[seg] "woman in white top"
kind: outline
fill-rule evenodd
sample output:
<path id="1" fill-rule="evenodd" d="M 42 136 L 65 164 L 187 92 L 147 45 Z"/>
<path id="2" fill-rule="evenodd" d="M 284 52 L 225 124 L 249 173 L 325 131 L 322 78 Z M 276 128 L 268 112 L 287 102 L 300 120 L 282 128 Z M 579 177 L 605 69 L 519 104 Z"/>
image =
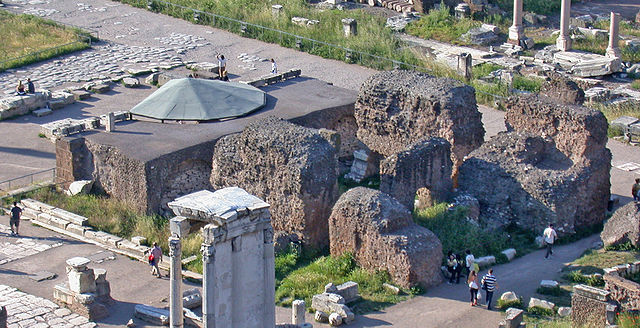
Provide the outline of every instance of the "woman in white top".
<path id="1" fill-rule="evenodd" d="M 477 306 L 477 297 L 479 288 L 478 284 L 477 275 L 476 271 L 472 269 L 468 277 L 467 283 L 469 287 L 471 298 L 471 306 Z"/>

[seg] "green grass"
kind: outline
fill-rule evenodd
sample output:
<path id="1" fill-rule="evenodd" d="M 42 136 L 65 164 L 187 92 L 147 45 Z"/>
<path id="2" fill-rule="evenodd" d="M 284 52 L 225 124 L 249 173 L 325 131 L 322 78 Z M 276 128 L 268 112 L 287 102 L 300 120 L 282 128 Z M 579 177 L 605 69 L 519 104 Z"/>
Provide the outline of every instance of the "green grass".
<path id="1" fill-rule="evenodd" d="M 533 78 L 529 78 L 519 75 L 514 75 L 512 84 L 512 88 L 524 91 L 535 92 L 533 93 L 539 92 L 542 84 L 542 80 Z"/>
<path id="2" fill-rule="evenodd" d="M 630 87 L 637 90 L 640 90 L 640 79 L 638 79 L 634 80 L 631 84 Z"/>
<path id="3" fill-rule="evenodd" d="M 378 190 L 380 185 L 380 176 L 376 175 L 366 178 L 359 182 L 349 179 L 345 178 L 346 174 L 339 177 L 338 180 L 339 194 L 343 193 L 350 189 L 361 186 Z"/>
<path id="4" fill-rule="evenodd" d="M 449 211 L 447 203 L 441 203 L 429 208 L 419 210 L 414 213 L 414 217 L 416 222 L 435 233 L 441 241 L 444 256 L 450 250 L 456 253 L 461 253 L 468 249 L 477 257 L 489 255 L 495 255 L 498 262 L 504 261 L 504 258 L 498 256 L 502 250 L 509 248 L 515 248 L 519 257 L 529 252 L 533 249 L 534 234 L 530 232 L 520 231 L 513 229 L 507 229 L 507 231 L 490 231 L 484 230 L 478 226 L 466 220 L 466 210 L 459 207 Z"/>
<path id="5" fill-rule="evenodd" d="M 607 268 L 624 263 L 631 263 L 640 260 L 640 252 L 636 250 L 630 251 L 609 251 L 600 249 L 602 250 L 588 250 L 579 258 L 570 263 L 572 269 L 580 269 L 584 274 L 597 273 L 602 273 L 602 269 Z"/>
<path id="6" fill-rule="evenodd" d="M 622 116 L 629 116 L 633 117 L 640 118 L 640 102 L 636 101 L 627 101 L 623 103 L 613 104 L 606 104 L 596 103 L 589 106 L 596 110 L 600 110 L 605 116 L 609 122 L 610 122 Z"/>
<path id="7" fill-rule="evenodd" d="M 5 62 L 0 65 L 0 71 L 25 65 L 89 47 L 88 42 L 75 42 L 84 39 L 80 39 L 80 31 L 59 25 L 54 22 L 30 15 L 16 15 L 4 10 L 0 10 L 0 54 L 0 62 Z"/>
<path id="8" fill-rule="evenodd" d="M 502 69 L 505 67 L 492 63 L 490 63 L 486 62 L 488 63 L 484 63 L 474 66 L 473 65 L 472 71 L 473 77 L 477 79 L 477 78 L 481 78 L 487 76 L 491 73 L 497 70 Z"/>
<path id="9" fill-rule="evenodd" d="M 386 306 L 397 303 L 408 298 L 411 294 L 395 295 L 384 289 L 383 283 L 392 283 L 388 273 L 380 271 L 376 272 L 369 272 L 357 266 L 352 256 L 348 254 L 338 257 L 322 256 L 310 261 L 309 256 L 291 252 L 280 254 L 276 257 L 276 304 L 288 307 L 294 299 L 304 299 L 306 303 L 310 305 L 312 296 L 323 292 L 325 284 L 332 282 L 337 285 L 349 281 L 357 281 L 361 299 L 350 306 L 355 313 L 363 313 L 378 310 Z"/>
<path id="10" fill-rule="evenodd" d="M 546 317 L 552 317 L 556 314 L 553 310 L 537 306 L 530 308 L 527 309 L 527 312 L 532 315 L 534 315 Z"/>
<path id="11" fill-rule="evenodd" d="M 559 14 L 561 7 L 561 0 L 528 0 L 523 2 L 523 10 L 539 14 L 546 15 Z M 489 3 L 497 4 L 500 8 L 508 12 L 512 12 L 513 8 L 513 1 L 509 0 L 489 0 Z M 577 2 L 576 0 L 572 0 L 572 2 Z"/>
<path id="12" fill-rule="evenodd" d="M 168 250 L 168 241 L 169 233 L 168 220 L 158 215 L 146 215 L 136 210 L 129 204 L 106 196 L 89 194 L 83 195 L 68 196 L 52 188 L 47 187 L 23 195 L 17 198 L 4 198 L 5 205 L 23 198 L 32 198 L 88 218 L 89 225 L 95 229 L 107 232 L 128 239 L 134 236 L 143 236 L 147 238 L 147 244 L 157 242 L 166 254 Z M 185 258 L 195 254 L 201 260 L 200 247 L 203 239 L 199 233 L 195 233 L 183 239 L 182 251 Z M 188 264 L 187 269 L 198 272 L 202 272 L 201 261 L 196 261 Z"/>
<path id="13" fill-rule="evenodd" d="M 541 317 L 536 315 L 526 314 L 525 313 L 523 321 L 527 323 L 527 326 L 531 326 L 539 328 L 572 328 L 571 319 L 570 317 L 562 318 L 557 318 Z"/>
<path id="14" fill-rule="evenodd" d="M 522 297 L 521 297 L 516 300 L 512 300 L 506 301 L 499 298 L 497 302 L 497 308 L 501 310 L 505 310 L 509 308 L 513 308 L 524 309 L 525 307 L 523 302 Z"/>
<path id="15" fill-rule="evenodd" d="M 582 274 L 581 270 L 574 270 L 576 271 L 571 271 L 564 277 L 569 281 L 576 284 L 584 284 L 595 287 L 600 287 L 604 286 L 604 282 L 602 278 L 591 275 L 586 275 Z"/>
<path id="16" fill-rule="evenodd" d="M 449 7 L 445 5 L 441 5 L 439 10 L 431 9 L 428 14 L 424 15 L 417 21 L 410 23 L 406 28 L 407 33 L 425 39 L 434 39 L 439 41 L 457 44 L 465 44 L 459 39 L 462 34 L 466 33 L 469 29 L 480 26 L 483 23 L 469 19 L 457 19 L 449 12 Z"/>

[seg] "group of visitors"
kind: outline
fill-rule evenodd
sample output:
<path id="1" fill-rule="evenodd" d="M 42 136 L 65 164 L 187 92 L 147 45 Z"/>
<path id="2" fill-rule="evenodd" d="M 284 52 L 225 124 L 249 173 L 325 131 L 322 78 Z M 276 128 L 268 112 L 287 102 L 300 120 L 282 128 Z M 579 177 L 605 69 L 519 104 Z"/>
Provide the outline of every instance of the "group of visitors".
<path id="1" fill-rule="evenodd" d="M 16 87 L 16 91 L 17 95 L 26 95 L 27 93 L 31 94 L 35 93 L 35 86 L 33 82 L 28 77 L 26 85 L 26 89 L 25 91 L 25 86 L 20 79 L 18 86 Z"/>
<path id="2" fill-rule="evenodd" d="M 489 269 L 488 273 L 482 277 L 481 285 L 478 280 L 479 267 L 477 263 L 475 263 L 475 258 L 471 251 L 467 249 L 464 256 L 461 254 L 455 254 L 451 251 L 448 252 L 447 259 L 447 268 L 451 275 L 447 284 L 460 283 L 460 278 L 462 274 L 467 275 L 466 284 L 468 285 L 470 293 L 470 302 L 471 306 L 478 306 L 478 301 L 480 297 L 479 290 L 481 287 L 485 292 L 487 309 L 491 310 L 491 303 L 494 291 L 498 285 L 495 277 L 493 274 L 493 269 Z"/>

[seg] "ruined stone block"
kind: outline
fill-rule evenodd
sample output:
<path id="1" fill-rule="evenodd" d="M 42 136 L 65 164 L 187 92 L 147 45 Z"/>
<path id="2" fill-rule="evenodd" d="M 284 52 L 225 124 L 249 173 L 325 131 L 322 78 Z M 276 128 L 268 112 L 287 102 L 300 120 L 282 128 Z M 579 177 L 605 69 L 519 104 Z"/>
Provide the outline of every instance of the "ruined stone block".
<path id="1" fill-rule="evenodd" d="M 96 291 L 96 285 L 94 273 L 92 269 L 87 269 L 83 271 L 77 271 L 73 270 L 68 273 L 69 288 L 72 292 L 79 293 L 92 293 Z"/>
<path id="2" fill-rule="evenodd" d="M 330 248 L 332 256 L 338 256 L 346 252 L 351 252 L 359 265 L 368 270 L 387 270 L 396 284 L 404 288 L 410 288 L 417 285 L 426 287 L 435 285 L 441 282 L 440 266 L 442 257 L 442 246 L 437 237 L 429 230 L 415 224 L 410 211 L 396 200 L 382 192 L 362 187 L 358 187 L 345 192 L 336 203 L 329 219 Z"/>
<path id="3" fill-rule="evenodd" d="M 337 197 L 336 150 L 317 130 L 303 127 L 272 117 L 249 124 L 242 133 L 221 138 L 216 145 L 212 162 L 211 183 L 215 189 L 230 186 L 238 186 L 271 204 L 272 224 L 275 231 L 298 234 L 303 243 L 318 247 L 328 244 L 328 231 L 327 218 Z"/>
<path id="4" fill-rule="evenodd" d="M 337 288 L 336 293 L 340 295 L 345 299 L 345 303 L 349 303 L 354 301 L 360 298 L 358 291 L 358 286 L 357 282 L 349 281 L 335 287 Z"/>
<path id="5" fill-rule="evenodd" d="M 440 137 L 451 143 L 451 159 L 454 165 L 454 175 L 465 156 L 484 142 L 484 130 L 481 120 L 481 115 L 477 108 L 474 89 L 454 80 L 443 78 L 436 78 L 426 74 L 413 71 L 395 70 L 374 74 L 362 85 L 355 106 L 355 116 L 358 127 L 357 137 L 372 150 L 386 156 L 402 151 L 418 141 L 428 137 Z"/>

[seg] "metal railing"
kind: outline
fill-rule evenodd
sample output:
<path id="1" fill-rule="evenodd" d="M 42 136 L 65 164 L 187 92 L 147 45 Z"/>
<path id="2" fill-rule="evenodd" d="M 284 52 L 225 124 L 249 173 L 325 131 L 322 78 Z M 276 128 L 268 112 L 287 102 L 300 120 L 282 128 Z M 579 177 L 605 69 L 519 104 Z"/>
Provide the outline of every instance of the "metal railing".
<path id="1" fill-rule="evenodd" d="M 0 191 L 7 192 L 20 188 L 36 184 L 49 183 L 55 182 L 56 176 L 56 168 L 47 169 L 18 177 L 2 181 L 0 181 Z"/>
<path id="2" fill-rule="evenodd" d="M 158 12 L 189 21 L 196 24 L 206 25 L 216 28 L 223 29 L 242 36 L 259 40 L 270 43 L 275 43 L 285 47 L 295 49 L 326 58 L 339 60 L 349 63 L 358 64 L 363 66 L 381 70 L 396 69 L 411 69 L 433 74 L 433 70 L 428 67 L 409 63 L 352 49 L 339 45 L 317 40 L 269 27 L 240 20 L 162 0 L 114 0 L 154 12 Z M 477 93 L 484 95 L 483 100 L 489 96 L 494 101 L 485 101 L 493 104 L 506 97 L 476 89 Z"/>

